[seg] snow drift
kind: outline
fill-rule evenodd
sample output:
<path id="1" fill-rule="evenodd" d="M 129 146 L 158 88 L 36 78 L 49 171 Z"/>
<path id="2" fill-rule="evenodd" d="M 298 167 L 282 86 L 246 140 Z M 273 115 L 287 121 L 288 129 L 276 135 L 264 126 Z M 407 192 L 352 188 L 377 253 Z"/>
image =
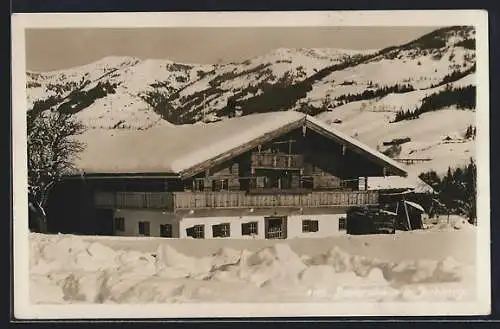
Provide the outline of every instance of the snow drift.
<path id="1" fill-rule="evenodd" d="M 221 301 L 246 302 L 269 301 L 281 302 L 300 301 L 362 301 L 427 300 L 460 300 L 474 292 L 473 277 L 470 264 L 461 263 L 450 256 L 437 260 L 430 259 L 391 261 L 351 254 L 337 246 L 313 255 L 299 255 L 285 242 L 273 244 L 254 251 L 224 247 L 206 256 L 194 257 L 183 254 L 171 246 L 169 242 L 160 239 L 155 252 L 144 252 L 132 248 L 122 249 L 107 246 L 105 241 L 82 236 L 32 234 L 30 258 L 30 294 L 33 303 L 165 303 Z"/>

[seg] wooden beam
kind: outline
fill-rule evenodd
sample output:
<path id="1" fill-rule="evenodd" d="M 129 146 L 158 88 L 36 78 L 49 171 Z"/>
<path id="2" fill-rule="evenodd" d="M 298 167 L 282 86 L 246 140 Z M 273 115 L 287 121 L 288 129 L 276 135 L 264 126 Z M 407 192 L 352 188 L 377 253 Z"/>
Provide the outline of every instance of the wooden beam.
<path id="1" fill-rule="evenodd" d="M 404 203 L 405 212 L 407 220 L 408 228 L 410 232 L 412 229 L 411 222 L 409 216 L 407 205 L 405 200 L 403 197 L 403 205 Z"/>
<path id="2" fill-rule="evenodd" d="M 280 141 L 272 142 L 272 144 L 285 144 L 285 143 L 287 144 L 291 142 L 295 142 L 297 141 L 291 139 L 287 141 Z"/>

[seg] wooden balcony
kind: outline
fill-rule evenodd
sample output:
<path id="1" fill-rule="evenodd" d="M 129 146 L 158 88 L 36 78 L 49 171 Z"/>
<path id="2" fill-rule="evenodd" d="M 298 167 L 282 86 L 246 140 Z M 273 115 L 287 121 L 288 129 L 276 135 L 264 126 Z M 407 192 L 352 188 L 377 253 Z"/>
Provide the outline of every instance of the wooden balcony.
<path id="1" fill-rule="evenodd" d="M 156 209 L 173 209 L 173 197 L 172 193 L 162 192 L 103 192 L 97 191 L 94 195 L 94 204 L 96 207 L 111 208 L 124 208 L 139 209 L 143 208 Z"/>
<path id="2" fill-rule="evenodd" d="M 96 207 L 114 208 L 151 209 L 165 209 L 171 211 L 186 209 L 208 209 L 255 208 L 298 207 L 333 207 L 378 204 L 378 193 L 374 191 L 314 191 L 309 193 L 261 195 L 257 194 L 248 194 L 244 191 L 224 191 L 222 192 L 106 192 L 96 192 L 94 200 Z"/>
<path id="3" fill-rule="evenodd" d="M 253 153 L 251 157 L 252 168 L 271 169 L 299 169 L 303 167 L 304 163 L 304 156 L 295 154 L 285 154 L 263 153 Z"/>

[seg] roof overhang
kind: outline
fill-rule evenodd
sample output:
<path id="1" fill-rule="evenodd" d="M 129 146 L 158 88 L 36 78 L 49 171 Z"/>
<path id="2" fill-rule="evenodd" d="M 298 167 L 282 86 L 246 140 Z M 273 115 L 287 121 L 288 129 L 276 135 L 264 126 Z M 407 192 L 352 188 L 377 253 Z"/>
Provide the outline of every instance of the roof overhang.
<path id="1" fill-rule="evenodd" d="M 181 177 L 177 174 L 173 173 L 88 173 L 82 172 L 80 173 L 76 173 L 64 176 L 67 179 L 91 179 L 89 180 L 96 179 L 135 179 L 139 178 L 144 179 L 178 179 Z"/>

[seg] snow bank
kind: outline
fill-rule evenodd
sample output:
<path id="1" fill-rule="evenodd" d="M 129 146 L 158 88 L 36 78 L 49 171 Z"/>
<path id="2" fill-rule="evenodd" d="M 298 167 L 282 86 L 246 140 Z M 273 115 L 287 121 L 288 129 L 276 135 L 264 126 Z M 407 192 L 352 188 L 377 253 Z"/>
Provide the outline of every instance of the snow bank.
<path id="1" fill-rule="evenodd" d="M 433 230 L 442 231 L 449 230 L 447 231 L 462 230 L 474 230 L 475 226 L 470 223 L 467 219 L 461 216 L 456 215 L 452 215 L 448 216 L 446 215 L 442 215 L 432 221 L 432 219 L 428 219 L 427 228 Z"/>
<path id="2" fill-rule="evenodd" d="M 473 293 L 474 280 L 463 273 L 471 273 L 471 265 L 460 262 L 449 256 L 439 260 L 425 259 L 392 261 L 352 254 L 337 246 L 316 254 L 299 256 L 286 242 L 278 243 L 253 251 L 223 247 L 206 256 L 194 257 L 182 254 L 165 241 L 158 242 L 155 252 L 138 251 L 132 248 L 122 249 L 109 247 L 101 241 L 78 236 L 31 234 L 30 279 L 31 298 L 33 303 L 162 303 L 208 301 L 319 301 L 374 300 L 378 301 L 416 299 L 414 292 L 444 286 Z M 467 293 L 456 294 L 456 299 L 465 297 Z M 429 294 L 429 298 L 436 300 L 436 294 Z M 450 299 L 449 294 L 440 297 Z"/>

